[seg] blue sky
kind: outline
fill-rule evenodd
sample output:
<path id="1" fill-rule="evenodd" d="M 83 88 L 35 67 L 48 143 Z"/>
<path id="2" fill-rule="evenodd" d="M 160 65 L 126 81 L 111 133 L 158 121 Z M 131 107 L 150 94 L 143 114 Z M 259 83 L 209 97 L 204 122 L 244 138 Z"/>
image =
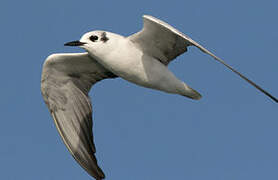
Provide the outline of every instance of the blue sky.
<path id="1" fill-rule="evenodd" d="M 278 37 L 277 11 L 278 1 L 272 0 L 259 1 L 255 0 L 239 0 L 227 1 L 219 0 L 203 1 L 199 0 L 189 1 L 151 1 L 147 0 L 133 1 L 93 1 L 55 0 L 41 1 L 29 0 L 23 1 L 5 0 L 0 2 L 1 44 L 1 70 L 0 74 L 1 86 L 0 103 L 1 115 L 0 138 L 1 145 L 0 152 L 0 179 L 11 180 L 62 180 L 87 180 L 92 179 L 73 159 L 62 142 L 40 93 L 40 80 L 42 65 L 47 55 L 60 52 L 81 52 L 81 49 L 62 46 L 66 42 L 79 39 L 85 32 L 93 30 L 106 30 L 127 36 L 141 29 L 143 14 L 148 14 L 164 20 L 206 47 L 234 67 L 277 97 L 278 93 L 277 77 L 278 77 L 277 45 Z M 98 160 L 108 179 L 135 180 L 168 180 L 172 179 L 209 180 L 259 180 L 263 179 L 274 180 L 278 179 L 278 146 L 277 139 L 278 133 L 277 104 L 248 84 L 226 68 L 192 46 L 188 52 L 177 58 L 169 67 L 178 77 L 200 92 L 204 97 L 198 102 L 178 96 L 139 87 L 120 79 L 102 81 L 93 87 L 91 94 L 94 110 L 94 133 Z"/>

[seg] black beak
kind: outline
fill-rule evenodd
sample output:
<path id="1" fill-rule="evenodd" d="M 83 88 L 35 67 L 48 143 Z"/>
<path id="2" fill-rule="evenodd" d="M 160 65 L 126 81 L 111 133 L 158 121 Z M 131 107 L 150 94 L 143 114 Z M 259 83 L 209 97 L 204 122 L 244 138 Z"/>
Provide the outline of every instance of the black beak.
<path id="1" fill-rule="evenodd" d="M 65 43 L 64 46 L 80 46 L 86 44 L 86 43 L 78 41 L 73 41 L 71 42 Z"/>

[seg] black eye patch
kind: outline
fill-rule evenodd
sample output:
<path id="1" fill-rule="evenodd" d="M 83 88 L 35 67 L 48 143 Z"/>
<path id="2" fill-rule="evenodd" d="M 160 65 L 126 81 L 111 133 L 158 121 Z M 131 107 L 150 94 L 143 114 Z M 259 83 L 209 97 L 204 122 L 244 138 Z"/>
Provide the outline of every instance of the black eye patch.
<path id="1" fill-rule="evenodd" d="M 93 42 L 97 41 L 98 40 L 98 36 L 92 35 L 92 37 L 91 35 L 89 39 Z"/>
<path id="2" fill-rule="evenodd" d="M 105 42 L 109 40 L 110 39 L 106 36 L 106 32 L 103 32 L 101 35 L 101 41 Z"/>

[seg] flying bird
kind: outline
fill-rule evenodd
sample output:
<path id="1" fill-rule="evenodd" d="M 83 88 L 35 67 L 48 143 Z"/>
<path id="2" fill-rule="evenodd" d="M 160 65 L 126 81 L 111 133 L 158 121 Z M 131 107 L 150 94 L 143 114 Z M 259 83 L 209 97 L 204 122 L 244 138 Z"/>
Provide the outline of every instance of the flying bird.
<path id="1" fill-rule="evenodd" d="M 130 82 L 147 88 L 151 88 L 169 93 L 181 95 L 198 101 L 202 97 L 198 92 L 182 81 L 177 78 L 172 72 L 168 70 L 167 65 L 178 56 L 187 51 L 188 46 L 194 46 L 200 49 L 204 53 L 208 54 L 231 70 L 277 103 L 277 99 L 259 86 L 247 78 L 199 44 L 187 36 L 168 24 L 152 16 L 144 15 L 143 18 L 144 24 L 142 30 L 130 36 L 126 37 L 113 33 L 105 31 L 95 31 L 89 32 L 83 35 L 80 40 L 67 43 L 64 46 L 79 46 L 87 51 L 84 53 L 69 53 L 53 54 L 47 57 L 43 66 L 41 82 L 41 89 L 44 100 L 49 109 L 59 133 L 63 141 L 71 154 L 80 165 L 93 177 L 97 180 L 105 179 L 105 176 L 98 164 L 95 156 L 96 150 L 93 139 L 92 126 L 92 108 L 90 99 L 88 94 L 91 88 L 95 83 L 104 79 L 120 77 Z"/>

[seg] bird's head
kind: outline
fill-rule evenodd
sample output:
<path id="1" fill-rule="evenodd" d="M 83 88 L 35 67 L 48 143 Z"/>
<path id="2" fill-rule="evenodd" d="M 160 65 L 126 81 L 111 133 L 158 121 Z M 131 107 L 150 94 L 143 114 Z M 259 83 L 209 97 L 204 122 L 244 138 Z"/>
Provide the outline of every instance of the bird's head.
<path id="1" fill-rule="evenodd" d="M 110 32 L 102 31 L 90 31 L 92 32 L 88 32 L 83 35 L 80 40 L 76 41 L 69 42 L 64 44 L 66 46 L 76 46 L 80 47 L 84 49 L 92 55 L 97 57 L 102 56 L 112 51 L 117 45 L 117 39 L 122 38 L 122 36 Z"/>

